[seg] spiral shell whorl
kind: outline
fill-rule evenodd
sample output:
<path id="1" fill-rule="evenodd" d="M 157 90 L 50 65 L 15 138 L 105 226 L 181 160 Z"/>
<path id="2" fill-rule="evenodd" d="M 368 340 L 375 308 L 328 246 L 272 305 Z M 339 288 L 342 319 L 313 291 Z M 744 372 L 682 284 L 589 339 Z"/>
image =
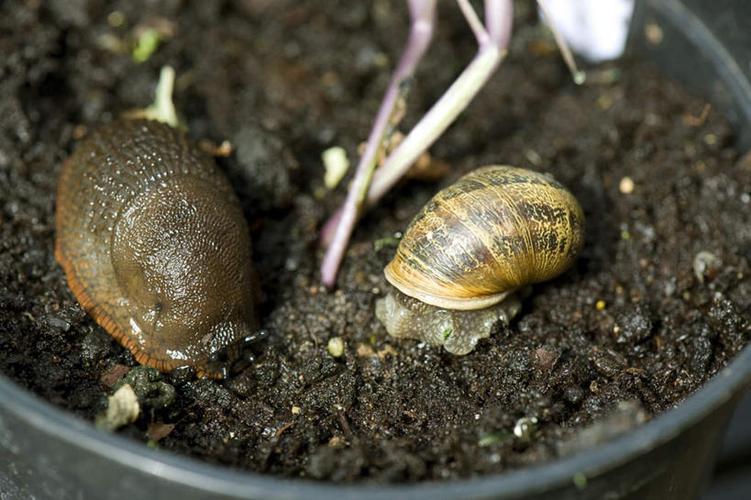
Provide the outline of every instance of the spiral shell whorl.
<path id="1" fill-rule="evenodd" d="M 536 172 L 508 166 L 489 166 L 475 170 L 436 195 L 413 220 L 399 246 L 396 255 L 385 269 L 387 280 L 402 292 L 429 304 L 450 309 L 480 309 L 500 302 L 512 291 L 522 286 L 551 279 L 571 266 L 583 243 L 584 214 L 573 195 L 551 178 Z"/>

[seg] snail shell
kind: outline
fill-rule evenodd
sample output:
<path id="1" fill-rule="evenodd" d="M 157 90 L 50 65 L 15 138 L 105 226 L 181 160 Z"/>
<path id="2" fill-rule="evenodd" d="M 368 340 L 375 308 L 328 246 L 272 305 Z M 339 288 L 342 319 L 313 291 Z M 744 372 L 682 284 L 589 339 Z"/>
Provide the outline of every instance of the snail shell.
<path id="1" fill-rule="evenodd" d="M 420 339 L 435 345 L 441 345 L 452 354 L 466 354 L 474 349 L 479 340 L 489 336 L 497 322 L 507 324 L 521 310 L 521 296 L 528 292 L 530 284 L 550 279 L 572 265 L 584 241 L 584 219 L 581 208 L 573 195 L 550 177 L 524 169 L 504 166 L 489 166 L 473 171 L 433 197 L 413 220 L 398 247 L 395 256 L 384 271 L 389 282 L 398 288 L 376 302 L 375 314 L 392 336 Z"/>
<path id="2" fill-rule="evenodd" d="M 182 132 L 156 121 L 122 120 L 103 127 L 84 140 L 65 163 L 60 176 L 57 196 L 55 256 L 65 271 L 68 283 L 78 301 L 108 333 L 131 351 L 139 362 L 166 371 L 185 365 L 193 366 L 200 375 L 223 376 L 215 361 L 227 348 L 256 331 L 250 239 L 241 208 L 228 181 L 208 157 L 193 146 Z"/>
<path id="3" fill-rule="evenodd" d="M 411 223 L 399 245 L 395 256 L 385 269 L 386 279 L 403 293 L 431 305 L 449 309 L 466 310 L 482 309 L 500 302 L 511 292 L 523 286 L 548 280 L 563 272 L 572 265 L 583 243 L 584 216 L 575 197 L 554 179 L 540 173 L 508 166 L 489 166 L 475 170 L 434 196 Z"/>

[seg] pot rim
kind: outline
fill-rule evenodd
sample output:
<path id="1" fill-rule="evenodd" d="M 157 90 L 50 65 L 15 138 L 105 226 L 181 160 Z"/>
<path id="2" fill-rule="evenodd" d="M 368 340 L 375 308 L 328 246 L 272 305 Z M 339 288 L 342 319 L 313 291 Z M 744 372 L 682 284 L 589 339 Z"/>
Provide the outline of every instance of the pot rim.
<path id="1" fill-rule="evenodd" d="M 151 449 L 139 442 L 96 429 L 92 424 L 48 403 L 15 383 L 0 373 L 0 408 L 42 433 L 54 435 L 73 448 L 81 449 L 130 469 L 209 494 L 241 498 L 284 498 L 299 497 L 326 498 L 330 497 L 368 499 L 459 497 L 523 496 L 551 490 L 558 486 L 571 485 L 575 477 L 593 478 L 620 466 L 669 441 L 751 386 L 751 343 L 724 368 L 677 406 L 628 432 L 591 449 L 543 463 L 488 476 L 450 481 L 436 481 L 391 485 L 341 484 L 317 482 L 307 479 L 294 479 L 229 469 L 166 451 Z M 650 6 L 663 14 L 685 34 L 687 21 L 696 32 L 690 40 L 699 47 L 713 40 L 705 49 L 720 60 L 717 69 L 734 91 L 735 96 L 744 95 L 747 101 L 750 91 L 747 83 L 733 65 L 728 66 L 729 57 L 713 37 L 682 4 L 674 0 L 645 0 Z M 751 106 L 744 107 L 744 117 L 751 117 Z"/>
<path id="2" fill-rule="evenodd" d="M 724 368 L 675 408 L 662 413 L 650 421 L 595 448 L 540 464 L 489 476 L 451 481 L 435 481 L 397 485 L 375 485 L 322 483 L 306 479 L 293 479 L 233 470 L 169 452 L 149 448 L 138 442 L 98 430 L 88 422 L 58 408 L 21 388 L 4 376 L 0 374 L 0 399 L 9 412 L 43 433 L 53 434 L 73 447 L 80 448 L 130 469 L 211 494 L 233 496 L 240 498 L 340 497 L 373 499 L 400 498 L 424 498 L 453 496 L 478 497 L 502 494 L 510 496 L 546 491 L 556 486 L 571 484 L 575 477 L 591 478 L 613 469 L 668 441 L 744 390 L 751 382 L 751 345 L 748 345 Z"/>

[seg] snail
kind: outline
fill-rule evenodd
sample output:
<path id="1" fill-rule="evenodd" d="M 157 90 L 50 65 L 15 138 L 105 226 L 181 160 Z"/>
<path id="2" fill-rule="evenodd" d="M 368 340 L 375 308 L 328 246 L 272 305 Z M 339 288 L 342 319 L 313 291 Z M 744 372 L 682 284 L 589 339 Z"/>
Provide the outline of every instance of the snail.
<path id="1" fill-rule="evenodd" d="M 209 158 L 190 143 L 185 133 L 157 121 L 122 119 L 97 130 L 79 144 L 62 168 L 57 191 L 55 255 L 77 300 L 105 330 L 133 353 L 137 361 L 166 372 L 181 366 L 192 366 L 198 375 L 220 378 L 224 375 L 223 356 L 238 356 L 236 346 L 253 337 L 257 324 L 254 300 L 255 276 L 251 266 L 251 247 L 247 224 L 231 185 Z"/>
<path id="2" fill-rule="evenodd" d="M 493 327 L 499 320 L 508 323 L 521 309 L 519 295 L 532 284 L 548 280 L 562 273 L 572 265 L 583 244 L 584 228 L 583 212 L 574 196 L 555 180 L 540 173 L 508 166 L 487 166 L 471 172 L 434 196 L 412 221 L 399 244 L 395 255 L 384 271 L 387 281 L 397 289 L 376 303 L 376 315 L 392 336 L 414 338 L 438 345 L 455 354 L 465 354 L 473 350 L 478 340 L 489 336 Z"/>

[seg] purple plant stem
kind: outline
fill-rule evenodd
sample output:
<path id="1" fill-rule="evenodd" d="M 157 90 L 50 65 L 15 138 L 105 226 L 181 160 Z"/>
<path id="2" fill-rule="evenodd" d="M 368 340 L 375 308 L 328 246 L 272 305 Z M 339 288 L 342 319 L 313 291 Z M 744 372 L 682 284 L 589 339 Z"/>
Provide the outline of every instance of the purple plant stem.
<path id="1" fill-rule="evenodd" d="M 490 42 L 492 44 L 500 49 L 506 50 L 509 44 L 512 31 L 513 19 L 513 5 L 512 0 L 485 0 L 485 19 Z"/>
<path id="2" fill-rule="evenodd" d="M 511 32 L 513 16 L 512 0 L 485 0 L 485 9 L 486 31 L 479 23 L 469 3 L 464 0 L 458 0 L 459 5 L 473 30 L 478 41 L 479 47 L 478 53 L 469 65 L 439 100 L 375 172 L 365 201 L 368 206 L 378 201 L 406 172 L 423 151 L 428 149 L 453 121 L 493 74 L 506 54 Z M 335 233 L 347 212 L 343 206 L 325 224 L 321 233 L 321 239 L 324 244 L 337 239 Z"/>
<path id="3" fill-rule="evenodd" d="M 510 36 L 512 20 L 512 7 L 511 0 L 486 0 L 486 17 L 495 21 L 492 25 L 498 32 L 484 33 L 478 39 L 480 46 L 475 57 L 444 94 L 415 126 L 400 144 L 386 159 L 371 183 L 366 202 L 371 205 L 380 199 L 408 170 L 417 158 L 432 145 L 464 109 L 495 72 L 505 56 Z M 496 19 L 504 15 L 505 19 Z"/>
<path id="4" fill-rule="evenodd" d="M 340 211 L 335 225 L 327 224 L 321 235 L 326 235 L 333 231 L 328 248 L 321 267 L 321 276 L 323 284 L 327 287 L 332 287 L 355 225 L 366 198 L 376 165 L 376 158 L 382 144 L 400 95 L 401 86 L 412 76 L 430 43 L 434 29 L 436 0 L 409 0 L 411 23 L 410 32 L 402 56 L 392 77 L 368 138 L 365 150 L 358 164 L 345 201 Z"/>

